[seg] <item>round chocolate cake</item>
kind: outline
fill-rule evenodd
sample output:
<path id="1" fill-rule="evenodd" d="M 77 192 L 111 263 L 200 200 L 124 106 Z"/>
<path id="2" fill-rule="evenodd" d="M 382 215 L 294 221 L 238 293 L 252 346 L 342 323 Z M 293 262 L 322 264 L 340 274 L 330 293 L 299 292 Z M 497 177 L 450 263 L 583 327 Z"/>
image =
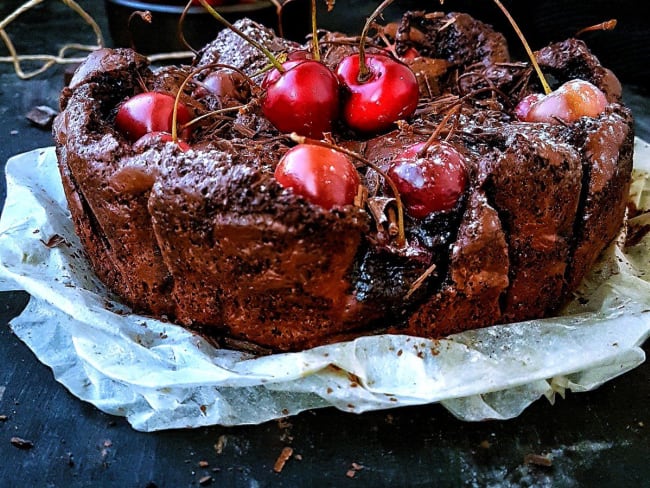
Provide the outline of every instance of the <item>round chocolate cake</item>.
<path id="1" fill-rule="evenodd" d="M 258 49 L 228 29 L 195 55 L 192 65 L 151 69 L 146 58 L 129 49 L 102 49 L 90 55 L 61 95 L 61 112 L 53 126 L 61 175 L 77 233 L 98 276 L 136 312 L 162 317 L 210 336 L 275 351 L 297 350 L 367 334 L 400 333 L 433 338 L 472 328 L 547 316 L 558 311 L 623 225 L 632 164 L 633 119 L 621 102 L 621 85 L 580 40 L 572 39 L 547 46 L 534 55 L 556 91 L 546 95 L 530 63 L 511 61 L 504 36 L 466 14 L 409 12 L 397 23 L 384 26 L 367 39 L 365 52 L 372 77 L 378 65 L 406 71 L 376 105 L 397 101 L 402 83 L 412 75 L 417 87 L 415 102 L 386 119 L 355 101 L 357 85 L 367 90 L 363 76 L 346 82 L 343 65 L 358 57 L 358 39 L 335 32 L 320 33 L 320 58 L 310 44 L 301 45 L 279 38 L 270 30 L 245 19 L 235 25 L 286 63 L 279 72 Z M 337 104 L 311 111 L 282 100 L 274 105 L 275 77 L 296 73 L 307 62 L 334 75 Z M 132 122 L 135 101 L 156 106 L 152 122 L 142 129 Z M 312 92 L 325 93 L 320 76 L 295 82 L 298 87 L 314 84 Z M 283 123 L 294 115 L 308 120 L 301 131 Z M 578 105 L 596 98 L 598 109 L 583 111 Z"/>

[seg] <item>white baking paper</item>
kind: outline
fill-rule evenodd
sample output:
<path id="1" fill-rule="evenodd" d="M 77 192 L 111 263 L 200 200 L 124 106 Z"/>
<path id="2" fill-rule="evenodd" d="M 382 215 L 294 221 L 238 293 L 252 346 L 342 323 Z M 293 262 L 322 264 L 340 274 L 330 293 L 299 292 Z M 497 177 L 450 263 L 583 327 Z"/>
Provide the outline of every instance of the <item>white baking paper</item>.
<path id="1" fill-rule="evenodd" d="M 552 401 L 556 393 L 590 390 L 640 364 L 646 358 L 640 346 L 650 334 L 650 236 L 625 251 L 614 244 L 584 283 L 578 298 L 561 317 L 486 328 L 462 333 L 437 341 L 398 335 L 373 336 L 296 353 L 254 357 L 243 352 L 216 349 L 200 337 L 180 327 L 128 312 L 100 283 L 85 260 L 69 216 L 52 147 L 12 157 L 6 167 L 8 195 L 0 223 L 0 290 L 26 290 L 32 297 L 25 311 L 10 323 L 14 331 L 72 394 L 108 413 L 125 416 L 135 429 L 145 431 L 213 425 L 255 424 L 311 409 L 329 406 L 356 413 L 438 401 L 462 420 L 506 419 L 514 417 L 543 395 Z M 636 140 L 636 174 L 631 197 L 639 208 L 650 208 L 650 151 L 646 143 Z M 639 215 L 630 225 L 650 224 L 650 212 Z"/>

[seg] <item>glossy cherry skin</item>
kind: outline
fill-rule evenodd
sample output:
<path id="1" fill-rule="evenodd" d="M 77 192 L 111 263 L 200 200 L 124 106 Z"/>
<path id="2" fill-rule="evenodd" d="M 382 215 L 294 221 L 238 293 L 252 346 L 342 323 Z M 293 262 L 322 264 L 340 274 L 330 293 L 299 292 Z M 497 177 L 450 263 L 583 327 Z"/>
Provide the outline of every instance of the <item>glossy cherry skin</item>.
<path id="1" fill-rule="evenodd" d="M 281 159 L 275 171 L 275 178 L 284 188 L 290 188 L 297 194 L 302 196 L 310 202 L 329 210 L 333 208 L 353 204 L 357 193 L 360 182 L 359 175 L 355 167 L 347 156 L 336 150 L 312 144 L 300 144 L 290 149 Z"/>
<path id="2" fill-rule="evenodd" d="M 451 210 L 466 190 L 468 182 L 468 176 L 464 158 L 454 147 L 444 142 L 439 142 L 431 145 L 424 156 L 418 155 L 426 143 L 419 143 L 408 147 L 396 157 L 389 167 L 387 173 L 396 185 L 408 214 L 415 218 L 422 219 L 435 212 Z"/>
<path id="3" fill-rule="evenodd" d="M 359 132 L 368 133 L 374 133 L 386 130 L 396 121 L 410 117 L 416 109 L 419 99 L 419 89 L 417 80 L 412 70 L 402 63 L 388 56 L 380 54 L 370 54 L 365 57 L 370 72 L 368 79 L 359 82 L 359 54 L 346 56 L 339 64 L 336 71 L 342 85 L 347 91 L 342 111 L 342 118 L 349 127 Z"/>
<path id="4" fill-rule="evenodd" d="M 322 138 L 325 132 L 331 132 L 334 121 L 338 118 L 339 110 L 339 81 L 332 71 L 320 62 L 306 59 L 299 59 L 285 62 L 281 65 L 286 70 L 282 73 L 275 69 L 268 73 L 261 86 L 266 91 L 262 98 L 262 110 L 266 118 L 281 132 L 288 133 L 295 132 L 301 135 L 317 139 Z"/>
<path id="5" fill-rule="evenodd" d="M 529 122 L 540 122 L 557 123 L 561 121 L 572 123 L 582 117 L 597 117 L 604 111 L 608 103 L 604 93 L 598 88 L 589 82 L 575 79 L 567 82 L 551 93 L 542 97 L 538 100 L 531 103 L 530 108 L 521 120 Z"/>
<path id="6" fill-rule="evenodd" d="M 132 147 L 137 152 L 142 151 L 148 147 L 153 145 L 158 142 L 174 143 L 173 137 L 171 133 L 159 131 L 147 133 L 134 142 Z M 178 139 L 176 143 L 181 151 L 185 152 L 190 149 L 190 145 L 185 142 L 185 141 Z"/>
<path id="7" fill-rule="evenodd" d="M 171 132 L 172 128 L 172 118 L 175 100 L 173 96 L 158 92 L 143 92 L 124 101 L 118 109 L 115 121 L 115 125 L 120 132 L 131 141 L 136 141 L 147 133 L 156 131 Z M 183 125 L 191 120 L 191 114 L 185 105 L 179 103 L 177 114 L 177 125 Z M 187 138 L 188 134 L 186 130 L 183 136 Z"/>

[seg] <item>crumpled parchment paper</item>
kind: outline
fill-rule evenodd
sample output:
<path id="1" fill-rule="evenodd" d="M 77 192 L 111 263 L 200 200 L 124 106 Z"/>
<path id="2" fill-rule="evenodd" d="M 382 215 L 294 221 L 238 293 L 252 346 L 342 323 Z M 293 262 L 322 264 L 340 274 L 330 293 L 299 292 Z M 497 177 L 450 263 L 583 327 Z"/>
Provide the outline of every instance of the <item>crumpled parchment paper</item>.
<path id="1" fill-rule="evenodd" d="M 396 335 L 371 336 L 301 352 L 258 357 L 236 351 L 216 349 L 196 334 L 174 325 L 131 313 L 112 296 L 92 273 L 75 235 L 64 198 L 53 148 L 44 148 L 13 157 L 6 164 L 8 195 L 0 223 L 0 290 L 26 290 L 32 296 L 26 310 L 11 322 L 13 330 L 55 374 L 56 379 L 76 396 L 109 413 L 126 417 L 135 429 L 145 431 L 213 425 L 254 424 L 329 405 L 351 413 L 438 401 L 462 420 L 505 419 L 515 417 L 542 395 L 553 401 L 555 393 L 590 390 L 640 364 L 646 358 L 640 346 L 650 334 L 650 235 L 628 249 L 613 244 L 582 286 L 577 299 L 567 307 L 561 317 L 493 327 L 461 333 L 439 341 Z M 638 208 L 650 209 L 650 150 L 647 143 L 636 139 L 635 174 L 631 197 Z M 650 225 L 650 213 L 643 213 L 630 221 L 631 229 Z"/>

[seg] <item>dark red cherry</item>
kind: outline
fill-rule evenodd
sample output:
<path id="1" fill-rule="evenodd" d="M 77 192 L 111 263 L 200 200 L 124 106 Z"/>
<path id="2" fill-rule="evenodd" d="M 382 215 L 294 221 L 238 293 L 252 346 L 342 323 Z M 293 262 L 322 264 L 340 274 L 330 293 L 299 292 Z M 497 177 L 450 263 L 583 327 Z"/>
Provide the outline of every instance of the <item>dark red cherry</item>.
<path id="1" fill-rule="evenodd" d="M 521 120 L 529 122 L 538 122 L 559 123 L 558 119 L 571 124 L 582 117 L 596 117 L 604 111 L 608 103 L 604 93 L 598 88 L 589 82 L 577 79 L 566 82 L 557 89 L 549 94 L 532 103 L 529 110 Z"/>
<path id="2" fill-rule="evenodd" d="M 175 100 L 173 96 L 158 92 L 143 92 L 124 101 L 120 106 L 116 115 L 115 124 L 118 130 L 131 141 L 135 141 L 149 132 L 163 131 L 164 132 L 172 132 L 172 118 Z M 191 114 L 185 105 L 179 103 L 177 115 L 177 125 L 184 125 L 191 120 Z M 185 130 L 184 137 L 189 136 Z"/>
<path id="3" fill-rule="evenodd" d="M 415 218 L 423 218 L 435 212 L 451 210 L 465 191 L 468 183 L 468 177 L 464 157 L 452 146 L 444 141 L 429 146 L 425 155 L 419 155 L 426 143 L 419 143 L 408 147 L 396 157 L 389 167 L 387 173 L 396 185 L 408 214 Z"/>
<path id="4" fill-rule="evenodd" d="M 317 139 L 322 137 L 325 132 L 331 132 L 334 121 L 338 118 L 339 108 L 339 88 L 338 79 L 331 70 L 321 63 L 313 60 L 300 59 L 283 63 L 284 73 L 275 69 L 269 72 L 262 83 L 262 87 L 266 91 L 262 99 L 262 110 L 267 119 L 280 131 L 286 133 L 295 132 L 300 135 Z"/>
<path id="5" fill-rule="evenodd" d="M 193 97 L 200 98 L 210 95 L 220 98 L 227 98 L 243 102 L 247 99 L 250 92 L 248 85 L 244 76 L 236 71 L 225 69 L 221 69 L 210 73 L 199 85 L 193 93 Z"/>
<path id="6" fill-rule="evenodd" d="M 360 180 L 357 170 L 348 157 L 340 152 L 326 147 L 310 144 L 300 144 L 290 149 L 281 159 L 275 171 L 275 178 L 284 188 L 290 188 L 297 194 L 302 196 L 309 201 L 326 209 L 353 204 L 357 193 Z"/>
<path id="7" fill-rule="evenodd" d="M 152 146 L 160 142 L 170 143 L 174 143 L 173 137 L 171 133 L 159 131 L 151 132 L 144 135 L 134 142 L 132 147 L 136 152 L 140 152 L 151 146 Z M 184 152 L 190 150 L 190 145 L 180 139 L 176 141 L 179 149 Z"/>
<path id="8" fill-rule="evenodd" d="M 388 128 L 396 121 L 410 117 L 414 112 L 417 106 L 419 98 L 419 89 L 417 80 L 412 70 L 402 63 L 388 56 L 380 54 L 371 54 L 366 56 L 366 62 L 369 69 L 368 79 L 359 80 L 359 54 L 347 56 L 337 66 L 337 74 L 343 87 L 347 89 L 347 93 L 342 112 L 343 119 L 349 127 L 359 132 L 370 133 L 380 132 Z"/>

